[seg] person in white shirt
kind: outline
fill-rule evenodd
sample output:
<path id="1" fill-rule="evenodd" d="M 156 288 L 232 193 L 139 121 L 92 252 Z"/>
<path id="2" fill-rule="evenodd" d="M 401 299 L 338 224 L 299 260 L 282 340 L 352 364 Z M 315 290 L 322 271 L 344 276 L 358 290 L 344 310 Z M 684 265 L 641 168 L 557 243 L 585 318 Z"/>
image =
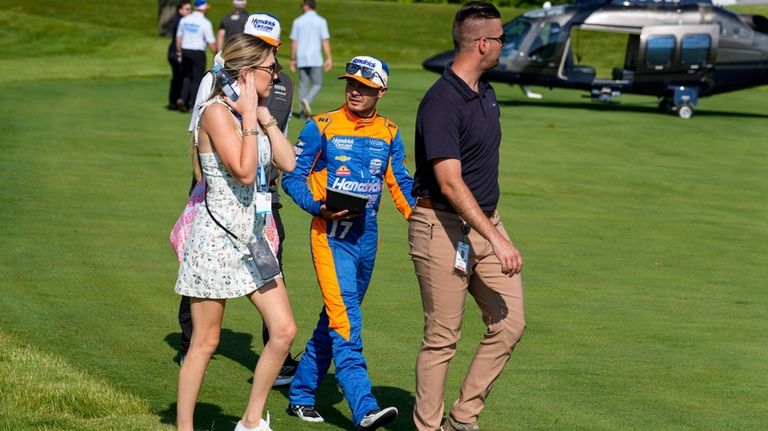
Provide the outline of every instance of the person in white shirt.
<path id="1" fill-rule="evenodd" d="M 330 42 L 330 38 L 327 21 L 315 12 L 316 0 L 303 0 L 302 5 L 303 15 L 293 21 L 290 36 L 291 42 L 291 60 L 290 67 L 293 72 L 299 71 L 299 98 L 303 116 L 311 116 L 311 103 L 322 87 L 323 79 L 323 71 L 328 72 L 332 66 L 332 60 Z M 326 55 L 323 61 L 323 51 Z"/>
<path id="2" fill-rule="evenodd" d="M 186 112 L 195 100 L 199 85 L 206 68 L 206 47 L 210 48 L 212 52 L 216 52 L 216 43 L 211 22 L 204 16 L 209 6 L 206 0 L 194 0 L 194 11 L 180 20 L 176 36 L 176 57 L 181 60 L 184 71 L 184 80 L 180 97 L 175 101 L 179 110 Z"/>

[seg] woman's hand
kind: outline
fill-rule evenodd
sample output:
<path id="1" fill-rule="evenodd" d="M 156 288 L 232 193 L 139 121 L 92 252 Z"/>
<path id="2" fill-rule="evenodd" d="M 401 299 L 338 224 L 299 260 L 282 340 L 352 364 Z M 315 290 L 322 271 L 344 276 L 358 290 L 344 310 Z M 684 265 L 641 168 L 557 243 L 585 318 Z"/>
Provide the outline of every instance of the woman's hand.
<path id="1" fill-rule="evenodd" d="M 242 70 L 239 80 L 240 90 L 238 100 L 234 101 L 228 97 L 225 96 L 227 103 L 231 106 L 244 117 L 257 115 L 257 110 L 260 100 L 256 88 L 255 78 L 252 70 Z"/>
<path id="2" fill-rule="evenodd" d="M 260 104 L 257 108 L 257 117 L 259 124 L 265 124 L 271 121 L 274 118 L 266 105 L 262 105 Z M 267 100 L 261 99 L 265 101 Z"/>

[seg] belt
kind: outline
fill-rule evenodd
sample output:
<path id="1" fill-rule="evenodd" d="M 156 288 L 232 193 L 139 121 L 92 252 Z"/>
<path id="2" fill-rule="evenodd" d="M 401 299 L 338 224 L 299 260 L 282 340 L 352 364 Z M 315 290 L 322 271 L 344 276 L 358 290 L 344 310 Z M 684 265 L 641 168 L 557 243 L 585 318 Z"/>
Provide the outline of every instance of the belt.
<path id="1" fill-rule="evenodd" d="M 458 214 L 454 207 L 450 205 L 444 204 L 429 199 L 421 198 L 417 198 L 416 206 L 435 210 L 439 211 L 448 212 L 454 214 Z M 493 216 L 495 211 L 482 211 L 489 218 Z"/>

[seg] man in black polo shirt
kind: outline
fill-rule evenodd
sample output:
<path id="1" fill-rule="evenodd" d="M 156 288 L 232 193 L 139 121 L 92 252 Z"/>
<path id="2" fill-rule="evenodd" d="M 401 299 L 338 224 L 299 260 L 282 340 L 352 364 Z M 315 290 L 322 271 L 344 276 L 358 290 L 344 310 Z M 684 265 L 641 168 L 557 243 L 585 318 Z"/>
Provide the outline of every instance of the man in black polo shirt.
<path id="1" fill-rule="evenodd" d="M 419 199 L 409 222 L 410 251 L 420 286 L 425 319 L 423 342 L 416 362 L 416 396 L 413 421 L 419 431 L 440 429 L 442 421 L 445 377 L 459 339 L 466 293 L 471 294 L 481 310 L 487 329 L 467 373 L 459 395 L 441 428 L 446 431 L 480 430 L 477 420 L 492 386 L 502 370 L 525 327 L 521 276 L 522 257 L 510 240 L 496 211 L 499 196 L 498 171 L 501 136 L 500 113 L 493 88 L 481 78 L 483 73 L 497 64 L 505 38 L 498 10 L 491 3 L 474 1 L 464 4 L 456 15 L 453 27 L 453 38 L 456 51 L 455 61 L 425 95 L 419 107 L 416 122 L 415 151 L 416 166 L 413 195 Z"/>
<path id="2" fill-rule="evenodd" d="M 243 33 L 249 14 L 245 9 L 247 2 L 246 0 L 233 0 L 234 9 L 223 17 L 220 23 L 217 35 L 217 41 L 218 51 L 220 52 L 223 48 L 224 43 L 230 38 L 236 34 Z"/>

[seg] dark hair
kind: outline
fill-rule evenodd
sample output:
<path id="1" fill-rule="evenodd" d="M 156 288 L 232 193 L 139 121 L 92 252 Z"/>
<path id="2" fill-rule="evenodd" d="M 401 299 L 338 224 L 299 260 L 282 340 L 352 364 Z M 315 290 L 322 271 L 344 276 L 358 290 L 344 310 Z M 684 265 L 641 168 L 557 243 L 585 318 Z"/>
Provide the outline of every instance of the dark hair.
<path id="1" fill-rule="evenodd" d="M 191 1 L 189 0 L 181 0 L 177 2 L 176 10 L 180 9 L 184 6 L 189 4 L 190 5 L 191 5 Z"/>
<path id="2" fill-rule="evenodd" d="M 458 50 L 461 44 L 465 26 L 464 24 L 471 20 L 479 20 L 500 19 L 501 15 L 498 9 L 492 3 L 485 1 L 470 1 L 463 5 L 456 13 L 453 25 L 452 32 L 454 47 Z"/>
<path id="3" fill-rule="evenodd" d="M 309 6 L 312 10 L 316 9 L 316 0 L 303 0 L 303 4 Z"/>

